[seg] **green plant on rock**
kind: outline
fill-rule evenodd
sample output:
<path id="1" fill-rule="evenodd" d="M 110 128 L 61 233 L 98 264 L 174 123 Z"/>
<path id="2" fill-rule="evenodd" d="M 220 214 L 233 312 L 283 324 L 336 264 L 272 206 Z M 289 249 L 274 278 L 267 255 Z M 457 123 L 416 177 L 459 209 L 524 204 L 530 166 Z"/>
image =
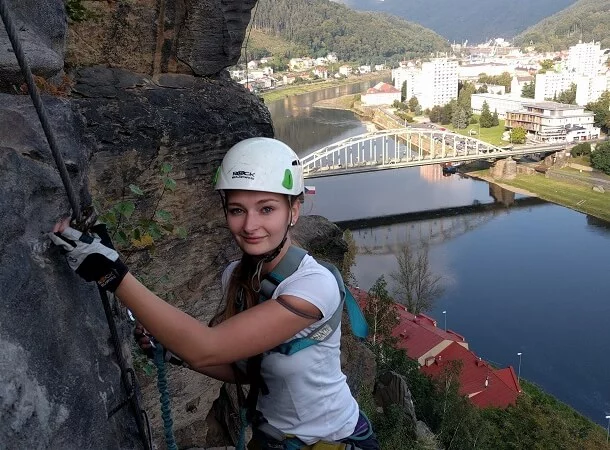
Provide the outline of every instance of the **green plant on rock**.
<path id="1" fill-rule="evenodd" d="M 176 182 L 170 175 L 172 168 L 171 164 L 166 163 L 161 166 L 159 175 L 161 186 L 153 211 L 148 215 L 142 213 L 138 214 L 137 210 L 138 202 L 132 198 L 125 198 L 113 205 L 100 216 L 99 220 L 106 224 L 113 239 L 118 248 L 125 252 L 130 253 L 141 249 L 152 248 L 163 236 L 174 235 L 184 239 L 188 233 L 184 227 L 175 227 L 173 215 L 169 211 L 159 208 L 161 201 L 167 193 L 174 192 L 176 188 Z M 146 195 L 139 186 L 130 183 L 129 188 L 131 195 L 137 199 L 144 199 Z"/>
<path id="2" fill-rule="evenodd" d="M 65 6 L 67 15 L 69 20 L 73 22 L 81 22 L 89 19 L 92 17 L 92 13 L 83 4 L 84 0 L 65 0 Z"/>

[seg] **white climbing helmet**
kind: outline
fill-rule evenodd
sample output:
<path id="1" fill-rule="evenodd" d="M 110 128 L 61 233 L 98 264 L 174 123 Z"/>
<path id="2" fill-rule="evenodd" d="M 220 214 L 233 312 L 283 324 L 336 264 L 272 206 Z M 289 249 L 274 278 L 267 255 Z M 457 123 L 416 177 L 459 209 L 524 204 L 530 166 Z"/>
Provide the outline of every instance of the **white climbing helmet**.
<path id="1" fill-rule="evenodd" d="M 304 188 L 303 171 L 300 159 L 291 148 L 279 140 L 262 137 L 244 139 L 229 149 L 216 173 L 214 182 L 216 190 L 246 190 L 279 193 L 294 196 L 301 194 Z"/>

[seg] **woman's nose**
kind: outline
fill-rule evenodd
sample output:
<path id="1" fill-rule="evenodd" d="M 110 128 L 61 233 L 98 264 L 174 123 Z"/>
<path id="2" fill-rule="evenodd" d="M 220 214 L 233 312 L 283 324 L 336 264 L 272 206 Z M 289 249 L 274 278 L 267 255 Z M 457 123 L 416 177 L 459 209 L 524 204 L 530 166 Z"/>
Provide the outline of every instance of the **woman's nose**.
<path id="1" fill-rule="evenodd" d="M 244 231 L 249 232 L 255 231 L 259 226 L 259 222 L 257 216 L 256 218 L 256 214 L 248 213 L 247 213 L 245 217 L 244 223 L 243 227 Z"/>

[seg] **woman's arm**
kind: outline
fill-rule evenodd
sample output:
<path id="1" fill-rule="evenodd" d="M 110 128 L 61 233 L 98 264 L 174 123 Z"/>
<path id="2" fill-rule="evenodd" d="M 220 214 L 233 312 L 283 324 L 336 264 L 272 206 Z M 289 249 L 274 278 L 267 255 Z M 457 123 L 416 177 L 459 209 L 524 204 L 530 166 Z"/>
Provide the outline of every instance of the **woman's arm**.
<path id="1" fill-rule="evenodd" d="M 267 301 L 243 312 L 211 328 L 185 313 L 167 303 L 151 292 L 128 272 L 115 292 L 124 305 L 128 307 L 149 332 L 160 342 L 179 356 L 195 370 L 223 365 L 253 356 L 276 347 L 316 321 L 296 315 L 275 301 Z M 309 314 L 314 317 L 320 315 L 320 310 L 309 302 L 294 296 L 282 296 L 282 300 L 298 310 Z M 223 368 L 219 376 L 229 375 Z"/>

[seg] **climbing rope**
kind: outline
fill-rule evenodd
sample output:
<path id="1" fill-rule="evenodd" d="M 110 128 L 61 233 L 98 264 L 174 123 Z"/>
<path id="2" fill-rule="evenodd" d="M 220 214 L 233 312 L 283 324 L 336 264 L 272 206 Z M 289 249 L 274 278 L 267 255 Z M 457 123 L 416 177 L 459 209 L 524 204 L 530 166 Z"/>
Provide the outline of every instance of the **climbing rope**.
<path id="1" fill-rule="evenodd" d="M 38 90 L 18 36 L 17 30 L 7 5 L 7 0 L 0 0 L 0 17 L 3 22 L 17 60 L 28 87 L 28 91 L 32 100 L 57 167 L 66 193 L 72 209 L 72 220 L 84 226 L 87 218 L 82 217 L 80 205 L 74 190 L 65 164 L 50 123 L 49 117 Z M 148 420 L 145 412 L 139 405 L 139 390 L 134 370 L 127 366 L 122 350 L 120 341 L 109 300 L 106 291 L 100 288 L 99 289 L 117 361 L 120 368 L 122 383 L 126 391 L 127 399 L 107 413 L 109 418 L 126 405 L 130 404 L 136 423 L 137 428 L 145 450 L 149 450 L 153 448 Z"/>
<path id="2" fill-rule="evenodd" d="M 36 110 L 57 167 L 72 209 L 72 219 L 77 221 L 82 219 L 81 214 L 80 204 L 73 189 L 70 178 L 51 127 L 47 112 L 33 78 L 32 73 L 26 58 L 18 36 L 18 34 L 5 0 L 0 0 L 0 15 L 5 26 L 7 33 L 28 88 L 29 93 Z"/>
<path id="3" fill-rule="evenodd" d="M 160 343 L 156 343 L 154 354 L 154 361 L 157 371 L 157 385 L 160 396 L 161 411 L 164 428 L 164 431 L 167 450 L 178 450 L 173 432 L 173 421 L 171 411 L 170 397 L 167 380 L 164 348 Z"/>

